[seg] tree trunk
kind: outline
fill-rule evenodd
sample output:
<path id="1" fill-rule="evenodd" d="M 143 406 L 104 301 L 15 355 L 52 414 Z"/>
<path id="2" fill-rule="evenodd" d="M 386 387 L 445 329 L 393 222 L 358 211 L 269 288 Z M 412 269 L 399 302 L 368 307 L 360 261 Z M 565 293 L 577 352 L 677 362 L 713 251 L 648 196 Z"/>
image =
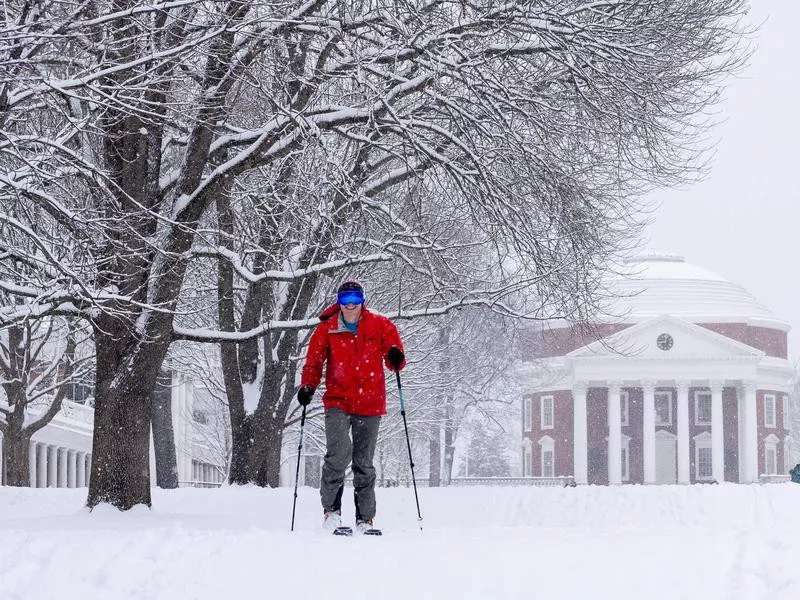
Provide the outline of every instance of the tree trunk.
<path id="1" fill-rule="evenodd" d="M 265 468 L 266 466 L 266 484 L 270 487 L 280 487 L 280 481 L 281 455 L 285 415 L 280 422 L 271 419 L 269 432 L 265 442 L 267 448 Z"/>
<path id="2" fill-rule="evenodd" d="M 86 505 L 91 508 L 101 503 L 109 503 L 121 510 L 127 510 L 138 504 L 151 506 L 149 450 L 151 419 L 151 397 L 169 342 L 163 339 L 153 341 L 124 344 L 125 337 L 115 337 L 111 326 L 105 329 L 95 328 L 95 334 L 97 363 L 93 447 L 89 493 Z"/>
<path id="3" fill-rule="evenodd" d="M 150 394 L 133 385 L 125 385 L 112 388 L 96 396 L 93 448 L 88 506 L 92 508 L 100 503 L 109 503 L 122 510 L 127 510 L 138 504 L 151 505 L 149 460 Z"/>
<path id="4" fill-rule="evenodd" d="M 280 472 L 282 437 L 285 414 L 267 415 L 265 411 L 257 411 L 253 420 L 252 443 L 248 465 L 249 480 L 259 486 L 264 487 L 278 487 L 280 483 Z"/>
<path id="5" fill-rule="evenodd" d="M 452 478 L 453 470 L 453 465 L 455 450 L 455 436 L 456 430 L 454 422 L 454 411 L 452 394 L 448 398 L 445 410 L 444 460 L 444 469 L 443 478 L 445 485 L 449 485 Z"/>
<path id="6" fill-rule="evenodd" d="M 438 419 L 430 425 L 429 465 L 429 487 L 439 487 L 441 484 L 441 453 L 440 430 L 440 425 Z"/>
<path id="7" fill-rule="evenodd" d="M 5 484 L 9 486 L 22 487 L 30 487 L 29 456 L 30 436 L 18 431 L 10 430 L 4 433 L 3 442 L 3 464 L 0 468 L 5 468 Z"/>
<path id="8" fill-rule="evenodd" d="M 437 423 L 436 439 L 437 453 L 436 458 L 440 484 L 447 486 L 451 480 L 454 454 L 455 450 L 454 443 L 454 437 L 452 429 L 453 409 L 454 400 L 452 390 L 444 396 L 444 406 L 439 407 L 438 413 L 441 417 L 441 424 Z M 451 342 L 451 327 L 448 325 L 441 328 L 439 334 L 439 343 L 441 348 L 448 348 Z M 438 365 L 441 376 L 446 380 L 451 368 L 450 354 L 446 352 Z M 444 448 L 442 449 L 439 435 L 442 425 L 444 429 Z M 440 464 L 442 450 L 444 450 L 443 473 Z"/>
<path id="9" fill-rule="evenodd" d="M 151 396 L 151 412 L 156 472 L 156 483 L 158 487 L 165 489 L 176 489 L 178 485 L 178 478 L 174 430 L 174 425 L 172 421 L 171 380 L 171 373 L 162 373 Z"/>
<path id="10" fill-rule="evenodd" d="M 248 466 L 252 444 L 251 429 L 252 420 L 250 416 L 242 415 L 238 423 L 231 422 L 232 445 L 231 448 L 231 462 L 229 476 L 229 483 L 243 485 L 249 483 L 248 470 Z"/>

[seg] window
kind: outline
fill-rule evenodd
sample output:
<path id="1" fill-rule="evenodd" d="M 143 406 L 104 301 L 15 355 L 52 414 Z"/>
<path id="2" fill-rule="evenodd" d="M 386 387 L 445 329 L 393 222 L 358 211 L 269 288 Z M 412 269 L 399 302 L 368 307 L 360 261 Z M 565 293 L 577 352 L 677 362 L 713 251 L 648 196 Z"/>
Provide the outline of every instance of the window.
<path id="1" fill-rule="evenodd" d="M 767 447 L 765 454 L 765 467 L 767 475 L 773 475 L 777 473 L 777 451 L 774 446 L 772 447 Z"/>
<path id="2" fill-rule="evenodd" d="M 79 404 L 87 404 L 88 401 L 92 399 L 94 392 L 94 384 L 84 381 L 72 381 L 67 384 L 66 391 L 66 399 Z"/>
<path id="3" fill-rule="evenodd" d="M 694 479 L 697 481 L 709 481 L 713 480 L 713 461 L 712 438 L 711 432 L 707 430 L 693 437 L 694 445 Z"/>
<path id="4" fill-rule="evenodd" d="M 776 399 L 774 394 L 765 394 L 764 399 L 765 423 L 765 427 L 776 427 Z"/>
<path id="5" fill-rule="evenodd" d="M 554 450 L 551 448 L 546 448 L 542 447 L 542 477 L 554 477 Z"/>
<path id="6" fill-rule="evenodd" d="M 783 468 L 783 473 L 785 474 L 789 472 L 793 465 L 791 463 L 792 437 L 788 436 L 784 439 Z"/>
<path id="7" fill-rule="evenodd" d="M 629 426 L 629 393 L 626 391 L 622 391 L 620 395 L 621 400 L 620 404 L 621 410 L 621 426 Z"/>
<path id="8" fill-rule="evenodd" d="M 695 392 L 695 425 L 710 425 L 712 421 L 712 396 L 710 392 L 704 391 Z"/>
<path id="9" fill-rule="evenodd" d="M 769 475 L 773 475 L 777 474 L 778 462 L 777 448 L 780 440 L 775 434 L 771 434 L 764 440 L 764 458 L 765 456 L 764 465 L 764 474 Z"/>
<path id="10" fill-rule="evenodd" d="M 628 436 L 623 436 L 621 450 L 621 477 L 622 481 L 630 481 L 630 449 L 629 451 L 630 439 Z"/>
<path id="11" fill-rule="evenodd" d="M 696 459 L 696 478 L 699 480 L 706 480 L 711 479 L 713 475 L 712 460 L 712 447 L 702 446 L 697 448 Z"/>
<path id="12" fill-rule="evenodd" d="M 541 399 L 541 429 L 552 429 L 554 424 L 554 405 L 552 396 L 543 396 Z"/>
<path id="13" fill-rule="evenodd" d="M 532 448 L 530 444 L 526 444 L 523 449 L 523 476 L 528 477 L 532 476 Z"/>
<path id="14" fill-rule="evenodd" d="M 791 429 L 791 424 L 789 404 L 789 400 L 787 395 L 784 395 L 782 400 L 783 408 L 783 428 L 788 430 Z"/>
<path id="15" fill-rule="evenodd" d="M 554 452 L 555 440 L 549 436 L 543 436 L 538 442 L 541 448 L 541 477 L 554 477 L 555 473 L 554 465 L 555 461 Z"/>
<path id="16" fill-rule="evenodd" d="M 528 397 L 523 398 L 523 427 L 525 432 L 529 432 L 532 431 L 532 398 Z"/>
<path id="17" fill-rule="evenodd" d="M 655 394 L 655 417 L 656 425 L 672 425 L 672 393 L 669 391 L 657 391 Z"/>

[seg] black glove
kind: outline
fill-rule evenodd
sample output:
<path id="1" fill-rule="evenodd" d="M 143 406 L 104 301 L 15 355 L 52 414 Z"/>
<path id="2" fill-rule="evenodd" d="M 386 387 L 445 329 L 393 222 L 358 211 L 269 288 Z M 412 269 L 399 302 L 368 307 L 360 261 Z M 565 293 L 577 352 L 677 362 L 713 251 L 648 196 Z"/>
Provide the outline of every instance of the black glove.
<path id="1" fill-rule="evenodd" d="M 389 350 L 387 356 L 388 362 L 396 371 L 404 361 L 404 352 L 394 345 Z"/>
<path id="2" fill-rule="evenodd" d="M 307 406 L 311 402 L 313 395 L 316 389 L 310 385 L 305 385 L 300 388 L 297 393 L 297 397 L 298 403 L 302 406 Z"/>

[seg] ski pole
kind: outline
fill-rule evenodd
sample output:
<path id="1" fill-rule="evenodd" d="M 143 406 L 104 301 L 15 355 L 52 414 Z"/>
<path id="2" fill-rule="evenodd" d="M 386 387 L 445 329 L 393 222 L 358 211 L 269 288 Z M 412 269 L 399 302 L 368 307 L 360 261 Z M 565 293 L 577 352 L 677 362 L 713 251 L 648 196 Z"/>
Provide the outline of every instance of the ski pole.
<path id="1" fill-rule="evenodd" d="M 412 456 L 409 433 L 408 429 L 402 388 L 399 370 L 395 370 L 400 401 L 400 410 L 403 420 L 407 444 L 411 472 L 419 524 L 422 531 L 422 519 L 414 471 L 414 464 Z"/>
<path id="2" fill-rule="evenodd" d="M 303 432 L 306 415 L 306 407 L 304 404 L 302 411 L 300 425 L 299 440 L 296 471 L 293 505 L 291 527 L 291 531 L 294 531 L 295 515 L 297 497 L 301 454 L 303 442 Z"/>

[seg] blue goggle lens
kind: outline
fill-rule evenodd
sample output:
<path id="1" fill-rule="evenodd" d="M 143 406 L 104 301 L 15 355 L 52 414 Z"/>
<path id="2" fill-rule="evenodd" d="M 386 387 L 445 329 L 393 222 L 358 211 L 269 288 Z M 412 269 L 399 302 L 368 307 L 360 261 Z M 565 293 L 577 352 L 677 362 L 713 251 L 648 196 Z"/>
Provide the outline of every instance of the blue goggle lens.
<path id="1" fill-rule="evenodd" d="M 364 293 L 357 290 L 348 290 L 337 294 L 337 300 L 340 305 L 355 304 L 362 304 L 364 301 Z"/>

